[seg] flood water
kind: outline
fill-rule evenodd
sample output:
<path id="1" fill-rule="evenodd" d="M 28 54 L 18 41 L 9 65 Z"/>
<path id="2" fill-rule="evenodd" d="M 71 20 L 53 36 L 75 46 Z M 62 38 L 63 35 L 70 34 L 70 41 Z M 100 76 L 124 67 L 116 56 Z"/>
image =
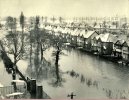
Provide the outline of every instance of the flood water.
<path id="1" fill-rule="evenodd" d="M 129 94 L 129 68 L 124 66 L 119 66 L 119 65 L 106 60 L 87 53 L 81 52 L 81 51 L 70 48 L 66 50 L 61 51 L 65 54 L 61 55 L 60 56 L 59 64 L 59 68 L 62 72 L 68 72 L 66 73 L 61 76 L 66 80 L 63 83 L 62 81 L 62 86 L 54 87 L 49 84 L 48 83 L 52 80 L 50 79 L 45 79 L 41 82 L 43 86 L 45 91 L 53 98 L 69 98 L 66 96 L 72 92 L 76 95 L 74 98 L 128 98 Z M 50 48 L 49 50 L 45 52 L 44 56 L 47 60 L 51 62 L 53 61 L 52 52 L 53 50 L 54 52 L 54 48 Z M 72 76 L 72 75 L 68 73 L 69 72 L 72 71 L 78 74 L 78 76 Z"/>
<path id="2" fill-rule="evenodd" d="M 44 72 L 37 77 L 35 78 L 39 81 L 37 81 L 37 84 L 42 85 L 44 90 L 51 98 L 56 99 L 67 99 L 68 94 L 71 94 L 72 91 L 76 96 L 73 98 L 77 99 L 92 98 L 98 99 L 113 98 L 129 98 L 129 68 L 125 66 L 121 66 L 117 64 L 111 62 L 93 55 L 77 50 L 76 50 L 69 47 L 68 48 L 61 51 L 64 52 L 60 55 L 59 66 L 59 73 L 62 73 L 60 77 L 64 80 L 59 83 L 62 85 L 53 85 L 49 83 L 52 83 L 53 77 L 47 77 L 50 76 L 44 77 Z M 52 63 L 54 62 L 54 60 L 52 54 L 56 49 L 52 47 L 51 47 L 44 52 L 44 56 L 46 60 Z M 1 83 L 10 83 L 5 81 L 8 80 L 7 81 L 11 80 L 11 75 L 8 75 L 3 66 L 4 66 L 1 60 L 1 66 L 2 73 L 1 71 L 0 76 L 4 76 L 1 81 Z M 25 66 L 27 66 L 27 62 L 21 61 L 21 63 L 23 67 L 20 67 L 20 71 L 21 69 L 27 77 L 27 75 L 31 76 L 33 74 L 28 73 L 28 68 L 26 67 Z M 3 79 L 6 77 L 8 78 L 5 80 Z"/>

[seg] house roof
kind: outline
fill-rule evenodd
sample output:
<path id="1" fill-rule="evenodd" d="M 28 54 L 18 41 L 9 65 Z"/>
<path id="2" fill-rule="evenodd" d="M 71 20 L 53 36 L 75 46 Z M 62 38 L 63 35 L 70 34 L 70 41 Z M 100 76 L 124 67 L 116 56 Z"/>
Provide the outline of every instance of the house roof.
<path id="1" fill-rule="evenodd" d="M 96 37 L 97 41 L 99 39 L 101 39 L 102 42 L 111 42 L 115 43 L 117 41 L 117 37 L 114 35 L 110 33 L 104 33 L 106 34 L 101 34 L 97 36 Z"/>
<path id="2" fill-rule="evenodd" d="M 61 27 L 59 25 L 57 28 L 58 31 L 61 31 Z"/>
<path id="3" fill-rule="evenodd" d="M 109 33 L 104 34 L 101 38 L 101 41 L 106 42 L 107 42 L 109 37 Z"/>
<path id="4" fill-rule="evenodd" d="M 79 35 L 82 36 L 83 36 L 87 33 L 86 32 L 85 30 L 81 30 Z"/>
<path id="5" fill-rule="evenodd" d="M 68 28 L 64 27 L 66 28 L 60 28 L 61 33 L 66 34 L 68 33 Z"/>
<path id="6" fill-rule="evenodd" d="M 111 42 L 115 43 L 117 41 L 117 37 L 114 35 L 109 33 L 109 35 L 107 41 L 107 42 Z"/>
<path id="7" fill-rule="evenodd" d="M 69 27 L 68 30 L 68 34 L 71 34 L 72 31 Z"/>
<path id="8" fill-rule="evenodd" d="M 52 30 L 52 27 L 50 26 L 46 26 L 45 29 L 50 30 Z"/>
<path id="9" fill-rule="evenodd" d="M 100 25 L 98 23 L 97 25 L 92 28 L 100 28 Z"/>
<path id="10" fill-rule="evenodd" d="M 75 30 L 72 30 L 71 28 L 71 35 L 75 35 Z"/>
<path id="11" fill-rule="evenodd" d="M 116 29 L 116 26 L 115 25 L 111 25 L 110 28 L 111 29 Z"/>
<path id="12" fill-rule="evenodd" d="M 127 40 L 127 35 L 123 34 L 121 34 L 117 36 L 118 38 L 118 40 Z"/>
<path id="13" fill-rule="evenodd" d="M 117 40 L 115 44 L 123 45 L 122 44 L 126 41 L 124 40 Z"/>
<path id="14" fill-rule="evenodd" d="M 88 38 L 96 31 L 87 31 L 86 34 L 82 35 L 85 37 L 83 38 Z"/>
<path id="15" fill-rule="evenodd" d="M 117 35 L 117 42 L 116 40 L 117 44 L 121 44 L 121 45 L 128 39 L 127 35 L 119 34 L 121 35 Z"/>
<path id="16" fill-rule="evenodd" d="M 56 28 L 53 29 L 54 32 L 58 32 L 58 29 Z"/>
<path id="17" fill-rule="evenodd" d="M 74 29 L 76 30 L 71 30 L 71 35 L 76 36 L 76 34 L 78 30 L 79 29 Z"/>
<path id="18" fill-rule="evenodd" d="M 97 40 L 102 37 L 103 37 L 103 34 L 100 34 L 95 37 L 96 39 Z"/>
<path id="19" fill-rule="evenodd" d="M 126 44 L 129 48 L 129 39 L 128 39 L 122 44 L 125 45 Z"/>
<path id="20" fill-rule="evenodd" d="M 129 46 L 129 40 L 126 41 L 128 46 Z"/>
<path id="21" fill-rule="evenodd" d="M 75 33 L 75 36 L 78 36 L 80 34 L 81 30 L 79 29 L 77 29 Z"/>

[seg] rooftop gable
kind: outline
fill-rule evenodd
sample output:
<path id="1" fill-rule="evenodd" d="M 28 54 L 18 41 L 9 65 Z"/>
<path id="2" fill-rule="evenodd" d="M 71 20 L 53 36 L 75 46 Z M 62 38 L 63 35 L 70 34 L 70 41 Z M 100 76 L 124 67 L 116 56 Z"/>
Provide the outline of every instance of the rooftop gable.
<path id="1" fill-rule="evenodd" d="M 123 44 L 123 46 L 125 46 L 129 47 L 129 39 L 127 39 Z"/>
<path id="2" fill-rule="evenodd" d="M 84 36 L 86 34 L 86 30 L 81 30 L 79 35 L 82 36 Z"/>
<path id="3" fill-rule="evenodd" d="M 89 38 L 93 33 L 94 35 L 95 31 L 87 31 L 85 35 L 84 34 L 84 38 Z"/>
<path id="4" fill-rule="evenodd" d="M 97 36 L 96 37 L 97 40 L 100 38 L 102 42 L 111 42 L 116 43 L 117 39 L 118 38 L 114 35 L 110 33 L 104 33 L 106 34 L 101 34 Z"/>

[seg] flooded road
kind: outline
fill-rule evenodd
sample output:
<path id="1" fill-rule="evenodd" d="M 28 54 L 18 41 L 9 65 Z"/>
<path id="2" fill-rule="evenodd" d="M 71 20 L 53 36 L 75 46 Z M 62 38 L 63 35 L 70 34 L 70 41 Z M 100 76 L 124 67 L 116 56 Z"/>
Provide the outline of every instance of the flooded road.
<path id="1" fill-rule="evenodd" d="M 56 99 L 61 99 L 61 98 L 65 99 L 69 98 L 67 96 L 72 92 L 77 96 L 73 97 L 76 99 L 93 98 L 97 99 L 114 98 L 129 98 L 129 68 L 124 66 L 119 65 L 106 60 L 90 54 L 73 49 L 68 47 L 67 49 L 62 50 L 62 54 L 60 54 L 59 67 L 59 73 L 61 80 L 57 86 L 56 83 L 57 85 L 56 81 L 53 86 L 53 80 L 57 79 L 56 78 L 53 73 L 53 71 L 48 72 L 47 66 L 46 68 L 41 69 L 45 71 L 37 70 L 35 72 L 34 68 L 27 68 L 27 61 L 20 61 L 18 64 L 19 68 L 23 73 L 25 76 L 29 76 L 37 79 L 37 84 L 43 85 L 44 90 L 51 98 Z M 1 83 L 7 85 L 9 85 L 12 78 L 12 76 L 7 73 L 2 62 L 2 60 L 0 63 L 2 67 L 0 69 L 1 71 L 0 76 L 4 76 L 1 79 Z M 50 62 L 51 65 L 54 65 L 54 62 L 53 51 L 56 51 L 56 49 L 52 47 L 50 48 L 44 52 L 44 56 L 46 60 Z M 36 75 L 29 72 L 32 71 L 32 69 L 34 73 L 38 73 L 38 77 L 32 77 Z M 55 69 L 55 67 L 52 68 Z"/>
<path id="2" fill-rule="evenodd" d="M 50 83 L 51 79 L 45 79 L 40 82 L 41 85 L 41 82 L 43 86 L 45 91 L 53 98 L 69 98 L 66 96 L 72 92 L 77 95 L 73 98 L 128 98 L 129 94 L 129 68 L 122 66 L 120 66 L 104 59 L 82 52 L 78 50 L 75 50 L 70 48 L 67 50 L 65 50 L 61 51 L 65 54 L 61 55 L 60 54 L 59 67 L 60 71 L 64 72 L 65 73 L 61 76 L 66 80 L 63 82 L 62 81 L 62 86 L 54 87 L 49 84 L 49 81 Z M 49 50 L 44 53 L 44 57 L 49 61 L 52 62 L 53 60 L 52 53 L 54 50 L 54 48 L 50 48 Z M 72 74 L 72 72 L 77 74 L 77 76 Z"/>
<path id="3" fill-rule="evenodd" d="M 0 62 L 0 72 L 1 70 L 0 75 L 0 83 L 4 86 L 12 85 L 11 84 L 12 76 L 9 74 L 7 72 L 5 68 L 2 60 Z"/>

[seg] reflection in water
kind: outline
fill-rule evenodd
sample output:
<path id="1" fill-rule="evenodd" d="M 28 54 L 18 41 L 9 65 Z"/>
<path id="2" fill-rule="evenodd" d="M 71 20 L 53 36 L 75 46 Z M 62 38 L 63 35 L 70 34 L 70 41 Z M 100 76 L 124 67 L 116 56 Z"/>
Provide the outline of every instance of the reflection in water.
<path id="1" fill-rule="evenodd" d="M 90 87 L 94 87 L 101 90 L 105 92 L 106 96 L 111 99 L 114 98 L 118 99 L 116 98 L 123 99 L 127 99 L 128 96 L 127 96 L 129 92 L 129 90 L 127 93 L 126 90 L 121 90 L 117 89 L 114 91 L 110 89 L 106 88 L 102 87 L 104 88 L 100 87 L 97 87 L 100 85 L 98 84 L 102 82 L 98 82 L 97 80 L 93 80 L 90 78 L 88 78 L 81 74 L 81 75 L 77 73 L 73 70 L 71 71 L 67 71 L 67 74 L 71 76 L 73 78 L 79 78 L 80 79 L 80 83 L 84 84 L 85 82 L 86 84 L 90 89 Z"/>
<path id="2" fill-rule="evenodd" d="M 41 64 L 38 68 L 36 65 L 31 67 L 28 67 L 27 70 L 28 75 L 32 78 L 34 78 L 38 81 L 40 82 L 41 81 L 44 79 L 45 79 L 49 78 L 53 76 L 53 73 L 51 73 L 52 67 L 51 63 L 46 61 L 46 60 L 44 57 L 42 62 L 40 62 Z"/>
<path id="3" fill-rule="evenodd" d="M 60 58 L 57 72 L 55 65 L 55 59 L 53 62 L 53 57 L 52 55 L 53 51 L 56 51 L 55 48 L 51 48 L 44 52 L 44 59 L 42 67 L 36 72 L 35 70 L 31 71 L 34 73 L 38 73 L 39 75 L 37 78 L 38 81 L 39 79 L 39 83 L 43 84 L 45 88 L 44 88 L 49 94 L 52 98 L 67 98 L 67 94 L 71 92 L 75 92 L 77 94 L 76 98 L 116 98 L 120 99 L 129 98 L 129 72 L 129 68 L 124 66 L 120 66 L 111 62 L 93 55 L 88 54 L 84 52 L 80 52 L 80 51 L 69 48 L 65 49 L 64 47 L 62 51 L 65 54 L 60 55 Z M 57 75 L 58 75 L 60 79 L 59 80 L 61 81 L 57 81 L 58 79 Z M 60 96 L 56 95 L 61 92 Z M 47 63 L 49 60 L 49 64 Z"/>
<path id="4" fill-rule="evenodd" d="M 51 85 L 55 87 L 62 86 L 64 85 L 61 83 L 65 82 L 65 79 L 62 78 L 62 73 L 60 71 L 59 67 L 59 63 L 60 55 L 62 54 L 61 50 L 57 44 L 57 50 L 52 53 L 53 57 L 54 55 L 55 61 L 55 70 L 52 71 L 55 73 L 56 77 L 56 81 L 52 80 L 51 83 L 48 84 L 53 84 Z"/>
<path id="5" fill-rule="evenodd" d="M 71 71 L 70 71 L 65 72 L 73 78 L 76 77 L 74 78 L 79 78 L 80 80 L 80 82 L 84 84 L 85 82 L 87 86 L 90 87 L 91 85 L 97 88 L 98 88 L 98 81 L 94 80 L 93 80 L 90 78 L 83 77 L 85 76 L 81 74 L 81 75 L 77 73 L 73 70 Z M 80 76 L 81 77 L 79 77 L 79 76 Z"/>
<path id="6" fill-rule="evenodd" d="M 63 84 L 65 81 L 64 77 L 63 79 L 62 77 L 63 73 L 62 75 L 63 71 L 62 73 L 61 70 L 59 68 L 59 64 L 58 64 L 60 57 L 60 55 L 64 55 L 63 51 L 62 53 L 61 50 L 59 48 L 55 51 L 53 51 L 52 56 L 54 59 L 51 63 L 51 60 L 50 62 L 48 61 L 43 57 L 41 61 L 39 60 L 39 56 L 38 52 L 39 52 L 37 48 L 35 49 L 35 53 L 32 55 L 31 60 L 34 61 L 31 65 L 33 66 L 28 66 L 27 71 L 27 72 L 31 78 L 35 78 L 38 82 L 38 83 L 42 82 L 42 81 L 47 79 L 51 79 L 51 82 L 49 82 L 49 85 L 52 85 L 54 87 L 59 87 L 63 86 Z M 56 63 L 53 63 L 54 62 Z"/>

